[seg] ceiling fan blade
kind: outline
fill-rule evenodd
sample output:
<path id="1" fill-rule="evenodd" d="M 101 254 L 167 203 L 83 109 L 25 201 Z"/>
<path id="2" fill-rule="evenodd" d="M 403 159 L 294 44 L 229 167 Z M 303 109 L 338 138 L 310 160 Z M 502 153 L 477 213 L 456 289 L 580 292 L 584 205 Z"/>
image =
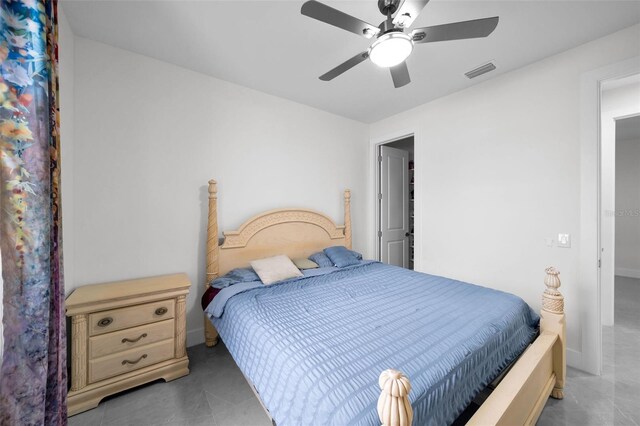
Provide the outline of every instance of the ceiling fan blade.
<path id="1" fill-rule="evenodd" d="M 365 51 L 358 54 L 341 64 L 319 77 L 322 81 L 329 81 L 347 71 L 362 62 L 368 58 L 368 51 Z"/>
<path id="2" fill-rule="evenodd" d="M 429 1 L 430 0 L 405 0 L 397 11 L 394 17 L 393 21 L 394 25 L 398 26 L 402 28 L 406 28 L 410 27 L 420 13 Z"/>
<path id="3" fill-rule="evenodd" d="M 395 88 L 399 88 L 405 86 L 411 82 L 409 72 L 405 61 L 400 64 L 390 68 L 391 74 Z"/>
<path id="4" fill-rule="evenodd" d="M 415 29 L 411 34 L 413 38 L 414 43 L 425 43 L 454 40 L 467 39 L 485 37 L 491 34 L 498 24 L 499 17 L 486 18 L 460 22 L 439 25 Z"/>
<path id="5" fill-rule="evenodd" d="M 366 38 L 371 38 L 379 32 L 379 28 L 345 13 L 314 0 L 309 0 L 302 5 L 301 12 L 302 14 L 353 33 L 363 36 Z"/>

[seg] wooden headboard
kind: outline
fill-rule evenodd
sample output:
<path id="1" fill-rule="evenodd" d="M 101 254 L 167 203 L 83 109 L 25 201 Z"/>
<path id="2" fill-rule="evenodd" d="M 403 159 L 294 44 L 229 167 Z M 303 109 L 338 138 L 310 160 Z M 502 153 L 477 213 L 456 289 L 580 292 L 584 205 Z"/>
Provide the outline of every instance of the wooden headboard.
<path id="1" fill-rule="evenodd" d="M 220 246 L 217 216 L 217 182 L 210 179 L 208 188 L 209 194 L 209 204 L 207 238 L 207 262 L 205 287 L 208 288 L 211 281 L 235 268 L 248 267 L 251 260 L 283 254 L 293 258 L 307 257 L 311 254 L 331 246 L 341 245 L 351 249 L 352 241 L 351 234 L 350 201 L 351 195 L 348 189 L 344 191 L 344 226 L 338 226 L 328 217 L 321 213 L 305 209 L 280 209 L 267 211 L 253 217 L 242 224 L 238 230 L 223 232 L 224 240 Z M 217 344 L 218 333 L 209 320 L 205 316 L 205 336 L 207 347 Z"/>

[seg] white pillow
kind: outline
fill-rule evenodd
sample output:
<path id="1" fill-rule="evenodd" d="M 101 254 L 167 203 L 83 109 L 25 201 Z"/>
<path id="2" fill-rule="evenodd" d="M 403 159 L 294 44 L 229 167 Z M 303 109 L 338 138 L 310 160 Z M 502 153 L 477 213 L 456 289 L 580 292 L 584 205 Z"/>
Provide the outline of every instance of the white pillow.
<path id="1" fill-rule="evenodd" d="M 292 278 L 303 276 L 301 272 L 286 255 L 279 255 L 277 256 L 251 261 L 250 264 L 263 283 L 263 284 L 268 285 L 280 281 Z"/>

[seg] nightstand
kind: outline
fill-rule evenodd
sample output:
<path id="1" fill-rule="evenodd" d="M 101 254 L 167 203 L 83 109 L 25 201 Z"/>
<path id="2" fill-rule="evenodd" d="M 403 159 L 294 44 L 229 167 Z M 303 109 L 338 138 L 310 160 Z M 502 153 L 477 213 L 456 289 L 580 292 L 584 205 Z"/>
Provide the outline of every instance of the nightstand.
<path id="1" fill-rule="evenodd" d="M 169 381 L 189 374 L 189 361 L 186 352 L 186 298 L 191 284 L 186 274 L 175 274 L 147 278 L 84 286 L 76 289 L 66 300 L 66 315 L 71 318 L 71 388 L 68 394 L 68 414 L 72 415 L 96 407 L 103 397 L 161 378 Z"/>

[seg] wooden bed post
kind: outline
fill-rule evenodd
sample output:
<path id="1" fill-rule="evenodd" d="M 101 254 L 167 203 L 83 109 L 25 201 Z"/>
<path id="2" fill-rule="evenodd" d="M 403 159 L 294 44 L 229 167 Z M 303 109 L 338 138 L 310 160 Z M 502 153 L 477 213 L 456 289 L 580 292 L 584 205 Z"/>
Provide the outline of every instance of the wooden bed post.
<path id="1" fill-rule="evenodd" d="M 350 205 L 351 193 L 349 189 L 344 190 L 344 208 L 345 240 L 345 247 L 352 250 L 351 220 L 350 209 Z"/>
<path id="2" fill-rule="evenodd" d="M 219 257 L 218 234 L 217 211 L 217 182 L 214 180 L 209 180 L 208 184 L 209 200 L 207 238 L 206 276 L 205 291 L 210 287 L 209 283 L 214 279 L 218 277 L 219 271 Z M 204 319 L 205 343 L 207 347 L 214 347 L 218 342 L 218 333 L 205 313 Z"/>
<path id="3" fill-rule="evenodd" d="M 409 380 L 403 373 L 397 370 L 389 369 L 382 372 L 379 378 L 379 383 L 381 391 L 377 406 L 378 415 L 383 426 L 411 426 L 413 418 L 413 413 L 411 404 L 408 397 L 411 387 Z"/>
<path id="4" fill-rule="evenodd" d="M 554 267 L 550 267 L 545 270 L 547 275 L 544 281 L 547 289 L 543 292 L 540 328 L 542 333 L 546 332 L 558 335 L 558 339 L 553 348 L 553 368 L 556 378 L 556 382 L 551 392 L 552 397 L 558 399 L 563 399 L 564 395 L 563 390 L 566 377 L 566 324 L 564 310 L 564 298 L 558 290 L 561 284 L 559 277 L 559 272 Z"/>

